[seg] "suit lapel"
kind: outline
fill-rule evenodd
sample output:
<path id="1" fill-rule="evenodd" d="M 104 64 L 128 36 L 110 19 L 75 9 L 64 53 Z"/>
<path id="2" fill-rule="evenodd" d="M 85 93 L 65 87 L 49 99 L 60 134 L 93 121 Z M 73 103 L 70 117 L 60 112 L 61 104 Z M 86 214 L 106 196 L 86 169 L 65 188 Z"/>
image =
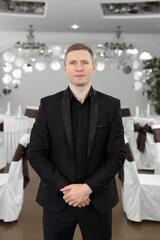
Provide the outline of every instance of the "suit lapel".
<path id="1" fill-rule="evenodd" d="M 73 155 L 73 145 L 72 130 L 71 117 L 70 102 L 70 98 L 68 89 L 67 88 L 64 92 L 62 99 L 62 113 L 64 125 L 65 130 L 67 138 L 69 145 L 72 155 Z"/>
<path id="2" fill-rule="evenodd" d="M 93 143 L 96 130 L 97 123 L 98 117 L 98 96 L 95 90 L 93 88 L 93 95 L 91 98 L 90 112 L 89 123 L 88 143 L 87 155 L 87 159 L 88 159 L 92 148 Z M 72 155 L 73 155 L 73 144 L 72 129 L 71 118 L 70 101 L 69 92 L 67 88 L 64 92 L 62 99 L 62 113 L 65 130 L 67 138 Z"/>
<path id="3" fill-rule="evenodd" d="M 96 130 L 97 123 L 98 117 L 98 107 L 99 109 L 98 104 L 99 106 L 98 101 L 98 96 L 97 92 L 93 89 L 93 93 L 91 94 L 93 94 L 91 98 L 90 112 L 89 125 L 88 143 L 87 159 L 88 159 L 91 152 L 92 147 L 93 143 Z"/>

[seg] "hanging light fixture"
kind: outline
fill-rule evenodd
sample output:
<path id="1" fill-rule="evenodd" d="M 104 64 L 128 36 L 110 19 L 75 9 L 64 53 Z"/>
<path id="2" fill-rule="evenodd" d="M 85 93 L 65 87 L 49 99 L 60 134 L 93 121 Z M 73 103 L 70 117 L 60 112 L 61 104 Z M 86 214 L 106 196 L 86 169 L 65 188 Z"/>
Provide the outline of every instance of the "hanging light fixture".
<path id="1" fill-rule="evenodd" d="M 19 40 L 15 45 L 15 48 L 17 53 L 20 58 L 24 59 L 29 62 L 37 62 L 41 59 L 45 57 L 45 58 L 51 55 L 53 53 L 50 51 L 48 51 L 48 48 L 45 43 L 35 42 L 34 30 L 32 25 L 30 25 L 28 31 L 29 33 L 27 37 L 27 42 L 22 42 L 22 44 Z"/>
<path id="2" fill-rule="evenodd" d="M 113 42 L 107 42 L 104 44 L 106 57 L 107 57 L 109 58 L 113 56 L 118 57 L 122 55 L 122 54 L 127 52 L 128 51 L 133 51 L 134 49 L 134 48 L 133 44 L 131 44 L 127 45 L 123 40 L 122 36 L 122 32 L 120 28 L 120 26 L 118 26 L 116 32 L 116 34 L 113 40 Z"/>
<path id="3" fill-rule="evenodd" d="M 35 69 L 39 71 L 42 71 L 46 69 L 46 65 L 48 64 L 52 70 L 56 71 L 60 69 L 61 65 L 63 52 L 61 46 L 57 45 L 48 45 L 45 43 L 43 43 L 35 41 L 34 31 L 35 31 L 32 25 L 30 25 L 28 30 L 27 41 L 25 42 L 17 41 L 15 45 L 12 47 L 4 51 L 1 55 L 2 59 L 3 59 L 2 68 L 4 72 L 4 77 L 3 75 L 2 81 L 5 86 L 4 90 L 5 88 L 4 94 L 8 94 L 10 93 L 12 89 L 10 88 L 17 88 L 19 87 L 21 83 L 20 79 L 23 73 L 31 73 Z"/>
<path id="4" fill-rule="evenodd" d="M 16 67 L 21 68 L 21 66 L 25 73 L 32 72 L 34 68 L 39 71 L 43 71 L 46 67 L 46 64 L 57 60 L 61 61 L 61 57 L 60 54 L 63 55 L 62 49 L 61 46 L 57 45 L 47 45 L 46 43 L 36 42 L 35 40 L 34 31 L 35 31 L 32 25 L 30 25 L 28 31 L 27 40 L 28 41 L 24 42 L 17 41 L 13 48 L 12 47 L 6 50 L 2 53 L 3 57 L 4 64 L 3 65 L 3 70 L 6 72 L 12 71 L 10 70 L 13 69 L 13 65 L 16 65 Z M 50 68 L 53 69 L 54 71 L 54 68 Z"/>
<path id="5" fill-rule="evenodd" d="M 3 54 L 3 61 L 4 59 L 3 70 L 6 72 L 10 72 L 15 66 L 24 70 L 24 72 L 32 72 L 34 64 L 35 64 L 35 68 L 40 71 L 44 70 L 46 62 L 50 60 L 51 59 L 53 54 L 51 49 L 44 43 L 37 42 L 35 41 L 34 30 L 32 25 L 30 25 L 28 31 L 27 41 L 23 42 L 17 41 L 14 47 L 7 49 Z"/>
<path id="6" fill-rule="evenodd" d="M 121 28 L 122 27 L 118 26 L 116 32 L 115 30 L 115 35 L 112 42 L 106 42 L 103 44 L 98 44 L 96 49 L 97 61 L 99 64 L 99 58 L 101 58 L 105 59 L 105 61 L 110 63 L 111 66 L 115 65 L 113 64 L 115 63 L 117 67 L 116 67 L 118 70 L 121 64 L 124 68 L 124 65 L 127 65 L 127 61 L 125 61 L 127 57 L 138 54 L 138 50 L 134 47 L 132 43 L 128 44 L 127 44 L 123 41 Z"/>
<path id="7" fill-rule="evenodd" d="M 21 84 L 21 78 L 24 73 L 27 74 L 32 73 L 35 69 L 40 72 L 45 70 L 47 66 L 52 70 L 56 71 L 60 70 L 61 66 L 63 65 L 66 48 L 72 44 L 69 43 L 62 46 L 58 44 L 48 44 L 35 41 L 34 31 L 35 31 L 32 25 L 30 25 L 28 30 L 27 41 L 23 42 L 17 41 L 15 45 L 10 48 L 5 50 L 1 55 L 3 59 L 2 67 L 4 74 L 2 77 L 2 81 L 4 85 L 3 94 L 10 94 L 13 88 L 18 88 Z M 115 36 L 111 42 L 106 42 L 103 44 L 94 45 L 93 49 L 95 53 L 95 59 L 97 66 L 97 71 L 105 71 L 107 64 L 112 71 L 118 70 L 122 68 L 124 74 L 129 74 L 133 71 L 133 77 L 135 81 L 134 88 L 138 91 L 141 87 L 139 83 L 143 78 L 141 73 L 142 69 L 142 63 L 144 59 L 153 57 L 147 52 L 140 52 L 136 49 L 132 43 L 128 44 L 123 41 L 121 28 L 122 27 L 118 26 L 115 32 Z M 86 45 L 90 45 L 89 43 Z"/>

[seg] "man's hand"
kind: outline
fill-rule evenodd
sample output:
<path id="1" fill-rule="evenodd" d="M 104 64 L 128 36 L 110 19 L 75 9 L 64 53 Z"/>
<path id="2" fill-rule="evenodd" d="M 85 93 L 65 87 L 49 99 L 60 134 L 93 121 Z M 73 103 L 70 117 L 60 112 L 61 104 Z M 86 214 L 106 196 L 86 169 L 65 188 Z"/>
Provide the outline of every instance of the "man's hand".
<path id="1" fill-rule="evenodd" d="M 71 206 L 77 207 L 75 206 L 81 207 L 85 207 L 85 206 L 90 204 L 90 200 L 89 196 L 92 192 L 91 188 L 86 184 L 85 183 L 83 184 L 73 184 L 63 187 L 65 188 L 60 189 L 61 193 L 62 191 L 64 195 L 63 198 L 67 204 L 68 203 Z"/>

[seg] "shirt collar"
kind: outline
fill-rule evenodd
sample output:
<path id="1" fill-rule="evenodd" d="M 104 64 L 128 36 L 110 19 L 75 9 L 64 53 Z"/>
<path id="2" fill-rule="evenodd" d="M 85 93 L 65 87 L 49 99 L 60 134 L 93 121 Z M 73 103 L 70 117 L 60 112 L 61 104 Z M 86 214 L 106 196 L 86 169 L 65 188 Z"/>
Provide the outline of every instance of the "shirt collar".
<path id="1" fill-rule="evenodd" d="M 68 87 L 69 95 L 70 95 L 70 99 L 72 100 L 76 97 L 73 95 L 73 93 L 70 88 L 71 87 Z M 87 96 L 86 95 L 86 99 L 87 97 L 91 98 L 92 97 L 93 89 L 93 88 L 92 85 Z"/>

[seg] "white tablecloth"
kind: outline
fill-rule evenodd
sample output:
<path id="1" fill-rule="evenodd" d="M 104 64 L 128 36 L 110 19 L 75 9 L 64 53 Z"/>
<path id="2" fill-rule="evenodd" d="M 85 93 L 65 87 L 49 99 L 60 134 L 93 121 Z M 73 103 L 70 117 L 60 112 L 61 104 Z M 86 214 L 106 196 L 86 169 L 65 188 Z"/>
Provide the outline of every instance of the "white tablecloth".
<path id="1" fill-rule="evenodd" d="M 3 152 L 3 146 L 5 150 L 4 158 L 2 160 L 2 154 L 0 154 L 0 169 L 4 167 L 3 165 L 5 165 L 5 167 L 7 163 L 10 163 L 17 147 L 20 139 L 25 133 L 29 133 L 32 127 L 35 120 L 34 118 L 29 118 L 25 116 L 18 118 L 15 116 L 7 116 L 3 114 L 0 114 L 0 122 L 2 122 L 4 123 L 4 127 L 3 132 L 0 132 L 0 139 L 1 139 L 3 144 L 1 146 L 0 151 Z"/>

